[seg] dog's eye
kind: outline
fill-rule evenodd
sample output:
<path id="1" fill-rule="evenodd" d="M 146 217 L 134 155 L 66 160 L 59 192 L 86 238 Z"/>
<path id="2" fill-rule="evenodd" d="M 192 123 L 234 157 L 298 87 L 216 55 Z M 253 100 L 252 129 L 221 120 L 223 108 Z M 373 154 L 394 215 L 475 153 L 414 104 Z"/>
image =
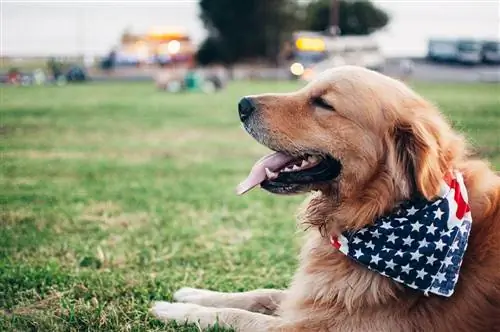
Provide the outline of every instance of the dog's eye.
<path id="1" fill-rule="evenodd" d="M 328 103 L 321 97 L 316 97 L 312 99 L 312 102 L 313 106 L 322 108 L 326 110 L 333 111 L 335 111 L 334 107 L 332 106 Z"/>

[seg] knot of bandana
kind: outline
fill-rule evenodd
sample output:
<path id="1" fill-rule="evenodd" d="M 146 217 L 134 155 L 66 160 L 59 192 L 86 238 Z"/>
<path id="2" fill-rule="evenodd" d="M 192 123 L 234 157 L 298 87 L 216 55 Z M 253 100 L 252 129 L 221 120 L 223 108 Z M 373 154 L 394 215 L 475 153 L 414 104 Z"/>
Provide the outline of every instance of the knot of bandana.
<path id="1" fill-rule="evenodd" d="M 433 201 L 428 201 L 423 199 L 406 201 L 399 206 L 394 212 L 379 218 L 371 225 L 353 232 L 345 232 L 339 236 L 330 236 L 331 245 L 341 252 L 364 266 L 411 288 L 422 291 L 427 295 L 431 293 L 448 297 L 453 294 L 459 275 L 460 268 L 467 245 L 472 221 L 467 193 L 461 172 L 448 173 L 444 180 L 438 197 Z"/>

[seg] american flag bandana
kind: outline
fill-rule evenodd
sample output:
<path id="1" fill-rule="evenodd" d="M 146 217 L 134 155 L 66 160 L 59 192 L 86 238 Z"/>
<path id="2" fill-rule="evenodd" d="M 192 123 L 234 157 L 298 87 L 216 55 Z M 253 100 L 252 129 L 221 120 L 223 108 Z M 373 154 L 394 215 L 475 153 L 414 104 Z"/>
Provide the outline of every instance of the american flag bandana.
<path id="1" fill-rule="evenodd" d="M 467 245 L 472 221 L 467 193 L 463 180 L 462 174 L 458 172 L 451 172 L 446 175 L 437 199 L 430 201 L 424 199 L 410 200 L 403 203 L 394 211 L 388 215 L 380 217 L 371 225 L 353 232 L 345 232 L 338 236 L 330 236 L 330 242 L 335 248 L 364 266 L 411 288 L 422 291 L 427 295 L 431 293 L 448 297 L 452 295 L 459 276 L 459 271 Z"/>

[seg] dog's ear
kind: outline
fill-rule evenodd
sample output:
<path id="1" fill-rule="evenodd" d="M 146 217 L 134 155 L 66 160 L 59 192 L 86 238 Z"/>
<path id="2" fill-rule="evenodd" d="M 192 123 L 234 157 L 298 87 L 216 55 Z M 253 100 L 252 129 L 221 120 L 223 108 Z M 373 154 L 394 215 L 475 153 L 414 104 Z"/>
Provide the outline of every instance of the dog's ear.
<path id="1" fill-rule="evenodd" d="M 434 198 L 439 192 L 442 181 L 447 170 L 447 159 L 442 150 L 440 142 L 440 130 L 439 126 L 443 121 L 439 118 L 427 117 L 423 109 L 422 114 L 414 113 L 409 118 L 399 121 L 396 125 L 393 132 L 395 143 L 398 163 L 406 172 L 411 178 L 409 179 L 415 189 L 428 200 Z"/>

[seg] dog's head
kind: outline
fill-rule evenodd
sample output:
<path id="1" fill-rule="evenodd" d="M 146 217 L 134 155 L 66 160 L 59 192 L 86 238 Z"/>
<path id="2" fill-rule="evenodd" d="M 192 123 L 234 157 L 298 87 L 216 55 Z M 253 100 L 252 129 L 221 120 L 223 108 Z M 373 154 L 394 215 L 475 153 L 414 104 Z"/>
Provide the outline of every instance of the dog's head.
<path id="1" fill-rule="evenodd" d="M 273 193 L 290 194 L 317 190 L 342 200 L 360 198 L 364 189 L 380 177 L 393 182 L 394 199 L 403 199 L 418 193 L 429 200 L 437 194 L 445 172 L 449 169 L 463 148 L 461 139 L 455 135 L 447 123 L 435 108 L 402 83 L 373 71 L 357 67 L 346 66 L 324 72 L 320 77 L 297 92 L 286 94 L 267 94 L 244 97 L 239 104 L 239 115 L 246 131 L 262 144 L 277 152 L 261 159 L 254 167 L 249 176 L 238 188 L 241 193 L 257 185 Z"/>

